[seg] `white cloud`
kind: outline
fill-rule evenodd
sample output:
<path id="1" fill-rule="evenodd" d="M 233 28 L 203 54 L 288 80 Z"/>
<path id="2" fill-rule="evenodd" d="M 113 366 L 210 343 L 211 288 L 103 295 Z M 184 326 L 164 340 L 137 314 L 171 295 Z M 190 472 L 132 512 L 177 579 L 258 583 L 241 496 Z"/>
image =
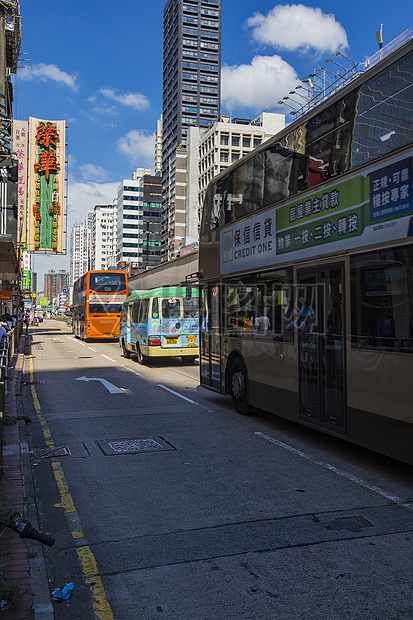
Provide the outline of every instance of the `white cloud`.
<path id="1" fill-rule="evenodd" d="M 87 182 L 95 181 L 99 182 L 103 182 L 108 180 L 111 176 L 109 172 L 105 170 L 100 166 L 93 164 L 84 164 L 79 167 L 83 180 Z"/>
<path id="2" fill-rule="evenodd" d="M 71 75 L 52 64 L 39 63 L 30 68 L 23 68 L 18 71 L 18 76 L 24 80 L 31 80 L 46 81 L 50 80 L 67 85 L 73 90 L 77 92 L 78 88 L 76 83 L 77 75 Z"/>
<path id="3" fill-rule="evenodd" d="M 146 96 L 145 96 L 140 93 L 133 93 L 117 94 L 117 91 L 114 89 L 106 88 L 102 88 L 99 92 L 106 97 L 124 105 L 131 107 L 136 110 L 141 110 L 149 108 L 149 101 Z"/>
<path id="4" fill-rule="evenodd" d="M 87 210 L 93 210 L 94 206 L 100 204 L 112 204 L 117 194 L 117 189 L 120 181 L 114 182 L 101 183 L 94 181 L 86 182 L 78 181 L 73 178 L 69 178 L 68 199 L 67 218 L 68 216 L 68 227 L 69 235 L 72 226 L 76 223 L 84 223 L 85 219 L 85 214 Z"/>
<path id="5" fill-rule="evenodd" d="M 301 48 L 308 49 L 313 49 L 320 52 L 330 52 L 346 48 L 348 44 L 346 33 L 344 29 L 333 14 L 324 14 L 320 8 L 313 8 L 299 4 L 291 5 L 277 5 L 265 15 L 257 12 L 245 24 L 253 30 L 253 37 L 257 42 L 274 47 L 276 49 L 283 49 L 291 51 Z"/>
<path id="6" fill-rule="evenodd" d="M 235 107 L 241 108 L 246 107 L 260 112 L 277 106 L 277 101 L 292 89 L 297 83 L 297 75 L 294 69 L 278 56 L 255 56 L 249 65 L 229 66 L 224 66 L 222 70 L 222 101 L 231 110 Z"/>
<path id="7" fill-rule="evenodd" d="M 155 134 L 148 134 L 140 132 L 137 130 L 131 130 L 124 136 L 118 140 L 118 149 L 122 154 L 126 155 L 132 164 L 153 166 L 155 155 Z"/>

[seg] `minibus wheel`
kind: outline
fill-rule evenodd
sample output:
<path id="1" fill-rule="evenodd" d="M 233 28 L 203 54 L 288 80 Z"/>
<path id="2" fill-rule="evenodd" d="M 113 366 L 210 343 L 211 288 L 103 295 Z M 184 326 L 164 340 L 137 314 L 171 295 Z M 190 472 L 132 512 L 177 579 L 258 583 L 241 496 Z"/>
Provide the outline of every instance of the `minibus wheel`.
<path id="1" fill-rule="evenodd" d="M 138 343 L 136 343 L 136 350 L 137 360 L 139 364 L 143 364 L 146 362 L 147 356 L 144 356 L 141 351 L 140 347 Z"/>
<path id="2" fill-rule="evenodd" d="M 122 344 L 123 356 L 128 359 L 130 358 L 130 351 L 126 348 L 124 340 L 122 340 Z"/>

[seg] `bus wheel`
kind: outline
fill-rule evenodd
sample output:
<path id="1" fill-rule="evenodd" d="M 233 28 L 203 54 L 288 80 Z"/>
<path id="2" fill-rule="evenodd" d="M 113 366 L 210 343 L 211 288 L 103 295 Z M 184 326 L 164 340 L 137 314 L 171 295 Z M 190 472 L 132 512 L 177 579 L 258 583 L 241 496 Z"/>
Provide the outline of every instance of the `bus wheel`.
<path id="1" fill-rule="evenodd" d="M 183 363 L 192 364 L 195 362 L 196 358 L 196 356 L 183 356 L 182 355 L 181 360 Z"/>
<path id="2" fill-rule="evenodd" d="M 124 341 L 125 340 L 122 340 L 122 344 L 123 356 L 128 359 L 130 358 L 130 352 L 126 347 Z"/>
<path id="3" fill-rule="evenodd" d="M 245 367 L 241 359 L 237 358 L 232 364 L 230 372 L 230 386 L 232 401 L 233 405 L 237 412 L 244 415 L 253 415 L 253 408 L 248 403 L 248 381 Z"/>
<path id="4" fill-rule="evenodd" d="M 140 347 L 138 343 L 136 343 L 136 348 L 137 360 L 139 364 L 143 364 L 145 363 L 147 358 L 142 353 Z"/>

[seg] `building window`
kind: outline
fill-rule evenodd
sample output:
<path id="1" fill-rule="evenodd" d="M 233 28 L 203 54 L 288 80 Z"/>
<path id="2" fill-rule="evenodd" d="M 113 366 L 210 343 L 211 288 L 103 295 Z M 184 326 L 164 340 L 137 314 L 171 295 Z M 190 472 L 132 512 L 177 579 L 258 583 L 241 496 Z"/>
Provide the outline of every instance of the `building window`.
<path id="1" fill-rule="evenodd" d="M 227 134 L 221 134 L 221 145 L 228 145 L 229 143 L 229 135 Z"/>
<path id="2" fill-rule="evenodd" d="M 240 144 L 240 136 L 238 135 L 232 135 L 232 146 L 239 146 Z"/>
<path id="3" fill-rule="evenodd" d="M 253 143 L 254 148 L 258 147 L 261 143 L 262 141 L 261 137 L 258 137 L 254 136 Z"/>
<path id="4" fill-rule="evenodd" d="M 250 148 L 251 144 L 251 137 L 249 136 L 244 136 L 243 139 L 243 148 Z"/>
<path id="5" fill-rule="evenodd" d="M 221 151 L 220 160 L 222 162 L 228 162 L 229 160 L 229 155 L 228 151 Z"/>

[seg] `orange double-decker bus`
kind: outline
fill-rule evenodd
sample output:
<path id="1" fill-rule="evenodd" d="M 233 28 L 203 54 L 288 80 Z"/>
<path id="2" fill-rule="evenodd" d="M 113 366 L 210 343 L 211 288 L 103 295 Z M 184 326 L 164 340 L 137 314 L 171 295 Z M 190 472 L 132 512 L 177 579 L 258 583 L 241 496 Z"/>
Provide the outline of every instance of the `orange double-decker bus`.
<path id="1" fill-rule="evenodd" d="M 128 284 L 127 275 L 124 271 L 110 270 L 89 271 L 75 281 L 73 289 L 73 306 L 72 329 L 75 336 L 85 341 L 89 339 L 118 339 L 121 308 L 128 295 Z"/>

